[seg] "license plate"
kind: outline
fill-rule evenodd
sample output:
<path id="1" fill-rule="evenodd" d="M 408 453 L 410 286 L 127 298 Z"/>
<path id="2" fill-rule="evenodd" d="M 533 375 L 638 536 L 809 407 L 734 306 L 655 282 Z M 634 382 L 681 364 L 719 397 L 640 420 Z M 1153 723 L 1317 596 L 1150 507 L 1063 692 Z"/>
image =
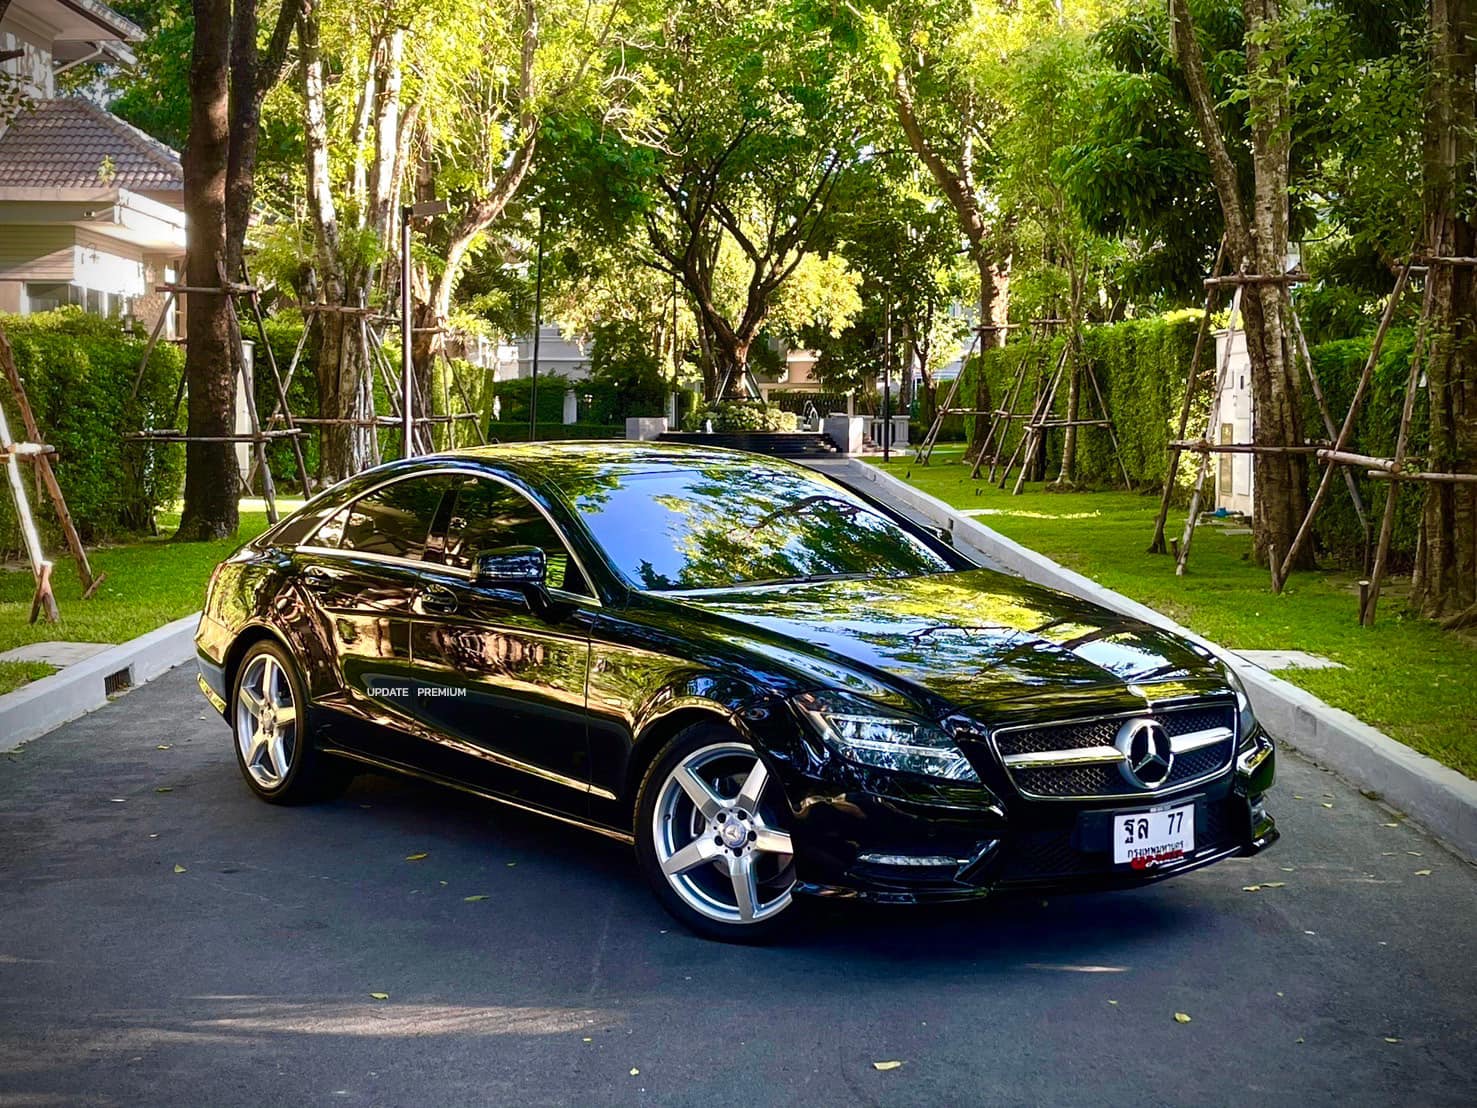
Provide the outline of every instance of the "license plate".
<path id="1" fill-rule="evenodd" d="M 1127 864 L 1139 870 L 1170 863 L 1194 851 L 1194 804 L 1151 811 L 1115 815 L 1113 822 L 1113 852 L 1115 864 Z"/>

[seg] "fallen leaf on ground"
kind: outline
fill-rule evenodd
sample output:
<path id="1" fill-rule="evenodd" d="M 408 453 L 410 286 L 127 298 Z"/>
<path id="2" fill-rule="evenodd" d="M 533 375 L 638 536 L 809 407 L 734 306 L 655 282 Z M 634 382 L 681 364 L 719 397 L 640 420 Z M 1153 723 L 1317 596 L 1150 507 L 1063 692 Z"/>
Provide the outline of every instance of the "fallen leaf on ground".
<path id="1" fill-rule="evenodd" d="M 1280 998 L 1284 996 L 1284 992 L 1279 991 L 1277 993 L 1276 991 L 1276 996 Z"/>
<path id="2" fill-rule="evenodd" d="M 488 899 L 487 895 L 479 895 L 466 896 L 464 899 L 467 902 L 480 902 Z"/>
<path id="3" fill-rule="evenodd" d="M 505 865 L 510 868 L 516 866 L 518 862 L 509 862 Z"/>
<path id="4" fill-rule="evenodd" d="M 1298 800 L 1306 799 L 1302 795 L 1294 794 L 1293 799 Z"/>
<path id="5" fill-rule="evenodd" d="M 1286 882 L 1280 881 L 1276 881 L 1272 882 L 1264 882 L 1262 886 L 1263 888 L 1274 889 L 1286 887 Z"/>
<path id="6" fill-rule="evenodd" d="M 162 786 L 160 787 L 156 787 L 155 792 L 161 794 L 173 792 L 173 788 L 168 786 Z"/>
<path id="7" fill-rule="evenodd" d="M 878 1071 L 889 1071 L 897 1069 L 903 1065 L 903 1061 L 891 1060 L 889 1061 L 874 1061 L 872 1064 L 874 1069 Z"/>
<path id="8" fill-rule="evenodd" d="M 110 802 L 117 803 L 124 803 L 126 798 L 116 797 L 114 798 L 110 798 Z"/>
<path id="9" fill-rule="evenodd" d="M 1419 857 L 1423 856 L 1421 852 L 1417 851 L 1406 851 L 1406 854 L 1410 856 Z"/>
<path id="10" fill-rule="evenodd" d="M 1429 869 L 1423 869 L 1421 870 L 1417 870 L 1414 875 L 1419 876 L 1430 876 L 1433 872 Z"/>
<path id="11" fill-rule="evenodd" d="M 1176 1012 L 1173 1017 L 1176 1022 L 1183 1024 L 1191 1023 L 1191 1018 L 1188 1014 L 1181 1012 Z"/>
<path id="12" fill-rule="evenodd" d="M 172 744 L 158 744 L 155 749 L 162 750 L 168 750 L 172 748 Z"/>
<path id="13" fill-rule="evenodd" d="M 1294 1041 L 1298 1044 L 1303 1044 L 1305 1041 L 1304 1037 L 1300 1037 Z"/>
<path id="14" fill-rule="evenodd" d="M 1335 806 L 1330 802 L 1323 802 L 1322 805 L 1325 809 L 1331 809 Z"/>
<path id="15" fill-rule="evenodd" d="M 1280 870 L 1284 872 L 1295 872 L 1295 867 L 1285 866 L 1280 866 Z"/>
<path id="16" fill-rule="evenodd" d="M 371 992 L 370 995 L 372 999 L 383 1001 L 389 999 L 389 994 L 384 992 Z"/>
<path id="17" fill-rule="evenodd" d="M 1242 891 L 1247 892 L 1256 892 L 1261 890 L 1262 886 L 1258 884 L 1252 884 L 1250 885 L 1242 886 Z"/>
<path id="18" fill-rule="evenodd" d="M 1117 1006 L 1119 1002 L 1116 1000 L 1111 999 L 1107 1001 L 1108 1005 Z"/>
<path id="19" fill-rule="evenodd" d="M 1387 828 L 1396 828 L 1400 825 L 1396 822 L 1387 822 L 1382 825 Z"/>
<path id="20" fill-rule="evenodd" d="M 1385 1042 L 1391 1044 L 1397 1044 L 1401 1042 L 1400 1038 L 1394 1037 L 1387 1037 L 1383 1038 Z"/>
<path id="21" fill-rule="evenodd" d="M 629 1071 L 630 1076 L 636 1076 L 640 1074 L 639 1068 L 633 1066 Z"/>
<path id="22" fill-rule="evenodd" d="M 583 1037 L 582 1041 L 586 1043 L 590 1043 L 593 1041 L 592 1037 Z"/>
<path id="23" fill-rule="evenodd" d="M 178 864 L 175 864 L 172 871 L 176 874 L 182 874 L 187 872 L 186 867 Z"/>
<path id="24" fill-rule="evenodd" d="M 408 862 L 413 862 L 423 860 L 429 856 L 426 852 L 420 852 L 406 856 L 405 860 Z"/>

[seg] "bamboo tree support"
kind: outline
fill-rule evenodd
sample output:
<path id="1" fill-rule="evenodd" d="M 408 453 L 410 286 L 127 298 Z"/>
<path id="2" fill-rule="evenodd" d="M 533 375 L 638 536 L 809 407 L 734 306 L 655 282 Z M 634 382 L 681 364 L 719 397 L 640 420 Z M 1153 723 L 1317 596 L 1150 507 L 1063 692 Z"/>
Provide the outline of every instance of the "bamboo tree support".
<path id="1" fill-rule="evenodd" d="M 944 405 L 937 409 L 933 422 L 917 449 L 914 459 L 917 464 L 928 465 L 935 447 L 945 419 L 949 414 L 986 414 L 971 408 L 965 409 L 954 409 L 953 403 L 958 393 L 961 380 L 971 357 L 980 343 L 983 334 L 987 331 L 994 331 L 999 329 L 989 325 L 975 327 L 975 336 L 960 363 L 960 371 L 953 380 L 946 396 Z"/>
<path id="2" fill-rule="evenodd" d="M 1363 367 L 1342 426 L 1333 444 L 1333 451 L 1343 451 L 1348 444 L 1364 398 L 1367 392 L 1386 337 L 1407 288 L 1413 265 L 1409 260 L 1401 269 L 1371 345 L 1370 352 Z M 1328 465 L 1322 474 L 1319 485 L 1302 523 L 1283 559 L 1279 576 L 1285 580 L 1302 548 L 1311 537 L 1314 521 L 1331 488 L 1334 465 Z"/>
<path id="3" fill-rule="evenodd" d="M 1421 367 L 1426 351 L 1435 282 L 1428 280 L 1416 340 L 1412 352 L 1392 466 L 1389 472 L 1398 476 L 1405 461 L 1409 438 L 1409 429 L 1420 379 Z M 1370 573 L 1368 589 L 1361 592 L 1360 623 L 1367 628 L 1374 625 L 1383 578 L 1387 565 L 1399 487 L 1399 481 L 1390 480 L 1374 563 Z M 1330 461 L 1326 469 L 1332 470 L 1338 463 Z M 1335 450 L 1342 450 L 1342 444 L 1337 444 Z"/>
<path id="4" fill-rule="evenodd" d="M 1017 457 L 1021 457 L 1021 466 L 1012 494 L 1019 495 L 1022 491 L 1031 467 L 1031 458 L 1045 438 L 1045 434 L 1049 429 L 1074 427 L 1100 427 L 1107 431 L 1127 489 L 1132 490 L 1132 483 L 1123 460 L 1112 419 L 1094 369 L 1090 363 L 1085 362 L 1080 368 L 1090 385 L 1097 402 L 1100 418 L 1056 419 L 1050 418 L 1053 405 L 1075 345 L 1072 335 L 1064 345 L 1049 386 L 1026 428 L 1026 432 L 1006 468 L 1001 483 L 1003 488 Z"/>
<path id="5" fill-rule="evenodd" d="M 1010 473 L 1018 459 L 1020 459 L 1031 437 L 1029 429 L 1044 417 L 1044 413 L 1049 411 L 1054 395 L 1055 386 L 1068 353 L 1065 345 L 1050 375 L 1038 384 L 1033 400 L 1026 427 L 1001 472 L 999 487 L 1003 489 L 1008 482 Z M 996 467 L 993 462 L 988 479 L 993 482 Z M 1023 471 L 1027 463 L 1023 461 Z"/>
<path id="6" fill-rule="evenodd" d="M 1242 288 L 1238 284 L 1234 289 L 1227 322 L 1227 338 L 1214 388 L 1204 441 L 1209 444 L 1219 418 L 1221 398 L 1229 371 L 1230 357 L 1234 339 L 1236 319 L 1240 308 Z M 1184 576 L 1186 566 L 1200 509 L 1206 479 L 1209 469 L 1209 451 L 1201 451 L 1199 464 L 1189 506 L 1189 512 L 1181 540 L 1176 551 L 1176 576 Z M 1214 288 L 1224 280 L 1217 277 L 1209 287 Z"/>
<path id="7" fill-rule="evenodd" d="M 1019 418 L 1026 426 L 1037 417 L 1043 395 L 1054 372 L 1049 356 L 1044 355 L 1036 364 L 1036 378 L 1029 410 L 1017 416 L 1011 414 L 1010 423 Z M 988 483 L 995 484 L 997 471 L 1001 466 L 1001 453 L 998 447 L 992 459 L 986 479 Z M 1025 432 L 1023 427 L 1021 439 L 1016 442 L 1018 448 L 1024 444 Z M 1006 464 L 1013 462 L 1018 453 L 1014 451 Z M 1006 477 L 1002 474 L 1000 487 L 1004 487 Z M 1003 436 L 1008 433 L 1008 429 L 1002 433 L 1001 446 L 1004 441 Z"/>
<path id="8" fill-rule="evenodd" d="M 43 444 L 39 427 L 14 360 L 13 353 L 4 330 L 0 327 L 0 363 L 15 401 L 28 442 L 21 444 L 13 443 L 5 426 L 3 447 L 7 450 L 7 464 L 13 464 L 18 456 L 31 460 L 46 495 L 50 500 L 77 568 L 85 600 L 95 595 L 105 576 L 92 570 L 85 550 L 74 524 L 50 460 L 53 449 Z M 32 622 L 35 618 L 35 609 L 33 605 Z"/>
<path id="9" fill-rule="evenodd" d="M 244 259 L 241 265 L 241 278 L 250 290 L 247 296 L 258 335 L 271 373 L 276 395 L 276 408 L 268 425 L 269 429 L 279 413 L 287 429 L 295 429 L 285 384 L 265 329 L 259 291 L 250 282 Z M 296 435 L 289 439 L 304 498 L 310 494 L 310 484 L 300 443 Z M 231 303 L 233 315 L 237 312 L 233 296 Z"/>
<path id="10" fill-rule="evenodd" d="M 1211 285 L 1206 288 L 1206 303 L 1199 326 L 1188 372 L 1178 425 L 1177 440 L 1185 439 L 1192 410 L 1196 383 L 1200 374 L 1200 364 L 1217 297 L 1218 285 Z M 1147 552 L 1151 554 L 1166 554 L 1165 529 L 1182 452 L 1177 444 L 1171 446 L 1169 461 L 1153 536 Z M 1225 261 L 1226 241 L 1223 235 L 1212 269 L 1211 279 L 1219 278 Z"/>
<path id="11" fill-rule="evenodd" d="M 1018 364 L 1014 381 L 1003 406 L 995 410 L 987 436 L 973 463 L 970 476 L 972 480 L 977 479 L 986 454 L 990 452 L 991 466 L 988 480 L 993 482 L 1003 446 L 1011 425 L 1017 419 L 1026 419 L 1026 415 L 1015 411 L 1023 385 L 1030 368 L 1036 368 L 1039 378 L 1045 378 L 1043 367 L 1050 355 L 1043 347 L 1038 356 L 1028 361 L 1023 355 Z M 1030 321 L 1037 341 L 1049 339 L 1053 327 L 1067 321 L 1051 318 Z M 1039 395 L 1039 384 L 1038 393 L 1033 399 L 1033 411 Z"/>

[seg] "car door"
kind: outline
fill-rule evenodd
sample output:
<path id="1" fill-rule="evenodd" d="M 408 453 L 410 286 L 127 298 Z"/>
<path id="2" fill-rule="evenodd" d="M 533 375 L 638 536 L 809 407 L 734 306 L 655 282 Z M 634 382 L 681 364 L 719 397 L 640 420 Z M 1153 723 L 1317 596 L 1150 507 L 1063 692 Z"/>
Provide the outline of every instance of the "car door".
<path id="1" fill-rule="evenodd" d="M 499 794 L 521 802 L 582 817 L 586 816 L 589 773 L 585 702 L 591 616 L 598 604 L 561 536 L 536 504 L 512 485 L 490 477 L 466 477 L 454 489 L 442 541 L 433 540 L 413 607 L 411 650 L 418 682 L 438 689 L 420 700 L 424 721 L 465 756 L 468 775 Z M 557 603 L 552 611 L 535 612 L 523 592 L 480 586 L 472 579 L 477 555 L 514 544 L 543 548 L 550 568 L 546 584 Z"/>
<path id="2" fill-rule="evenodd" d="M 412 605 L 423 586 L 420 574 L 427 543 L 444 500 L 457 479 L 452 474 L 432 473 L 403 478 L 366 493 L 329 518 L 310 541 L 295 551 L 295 582 L 321 629 L 316 641 L 326 644 L 326 656 L 317 668 L 329 671 L 308 674 L 311 695 L 333 711 L 327 726 L 329 741 L 394 761 L 413 762 L 421 747 L 410 645 Z"/>

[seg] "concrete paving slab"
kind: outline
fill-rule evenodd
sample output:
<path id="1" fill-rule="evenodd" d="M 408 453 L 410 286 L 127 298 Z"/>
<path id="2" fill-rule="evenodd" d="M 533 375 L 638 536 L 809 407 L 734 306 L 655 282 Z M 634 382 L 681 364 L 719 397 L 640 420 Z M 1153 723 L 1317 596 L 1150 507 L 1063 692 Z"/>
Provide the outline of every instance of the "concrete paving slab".
<path id="1" fill-rule="evenodd" d="M 1247 650 L 1230 648 L 1234 654 L 1268 671 L 1296 669 L 1309 669 L 1314 670 L 1340 668 L 1347 668 L 1342 664 L 1322 656 L 1299 650 L 1267 650 L 1263 649 Z"/>
<path id="2" fill-rule="evenodd" d="M 116 644 L 106 643 L 54 641 L 27 644 L 0 652 L 0 661 L 21 662 L 40 662 L 61 668 L 86 660 L 103 651 L 113 648 Z"/>

